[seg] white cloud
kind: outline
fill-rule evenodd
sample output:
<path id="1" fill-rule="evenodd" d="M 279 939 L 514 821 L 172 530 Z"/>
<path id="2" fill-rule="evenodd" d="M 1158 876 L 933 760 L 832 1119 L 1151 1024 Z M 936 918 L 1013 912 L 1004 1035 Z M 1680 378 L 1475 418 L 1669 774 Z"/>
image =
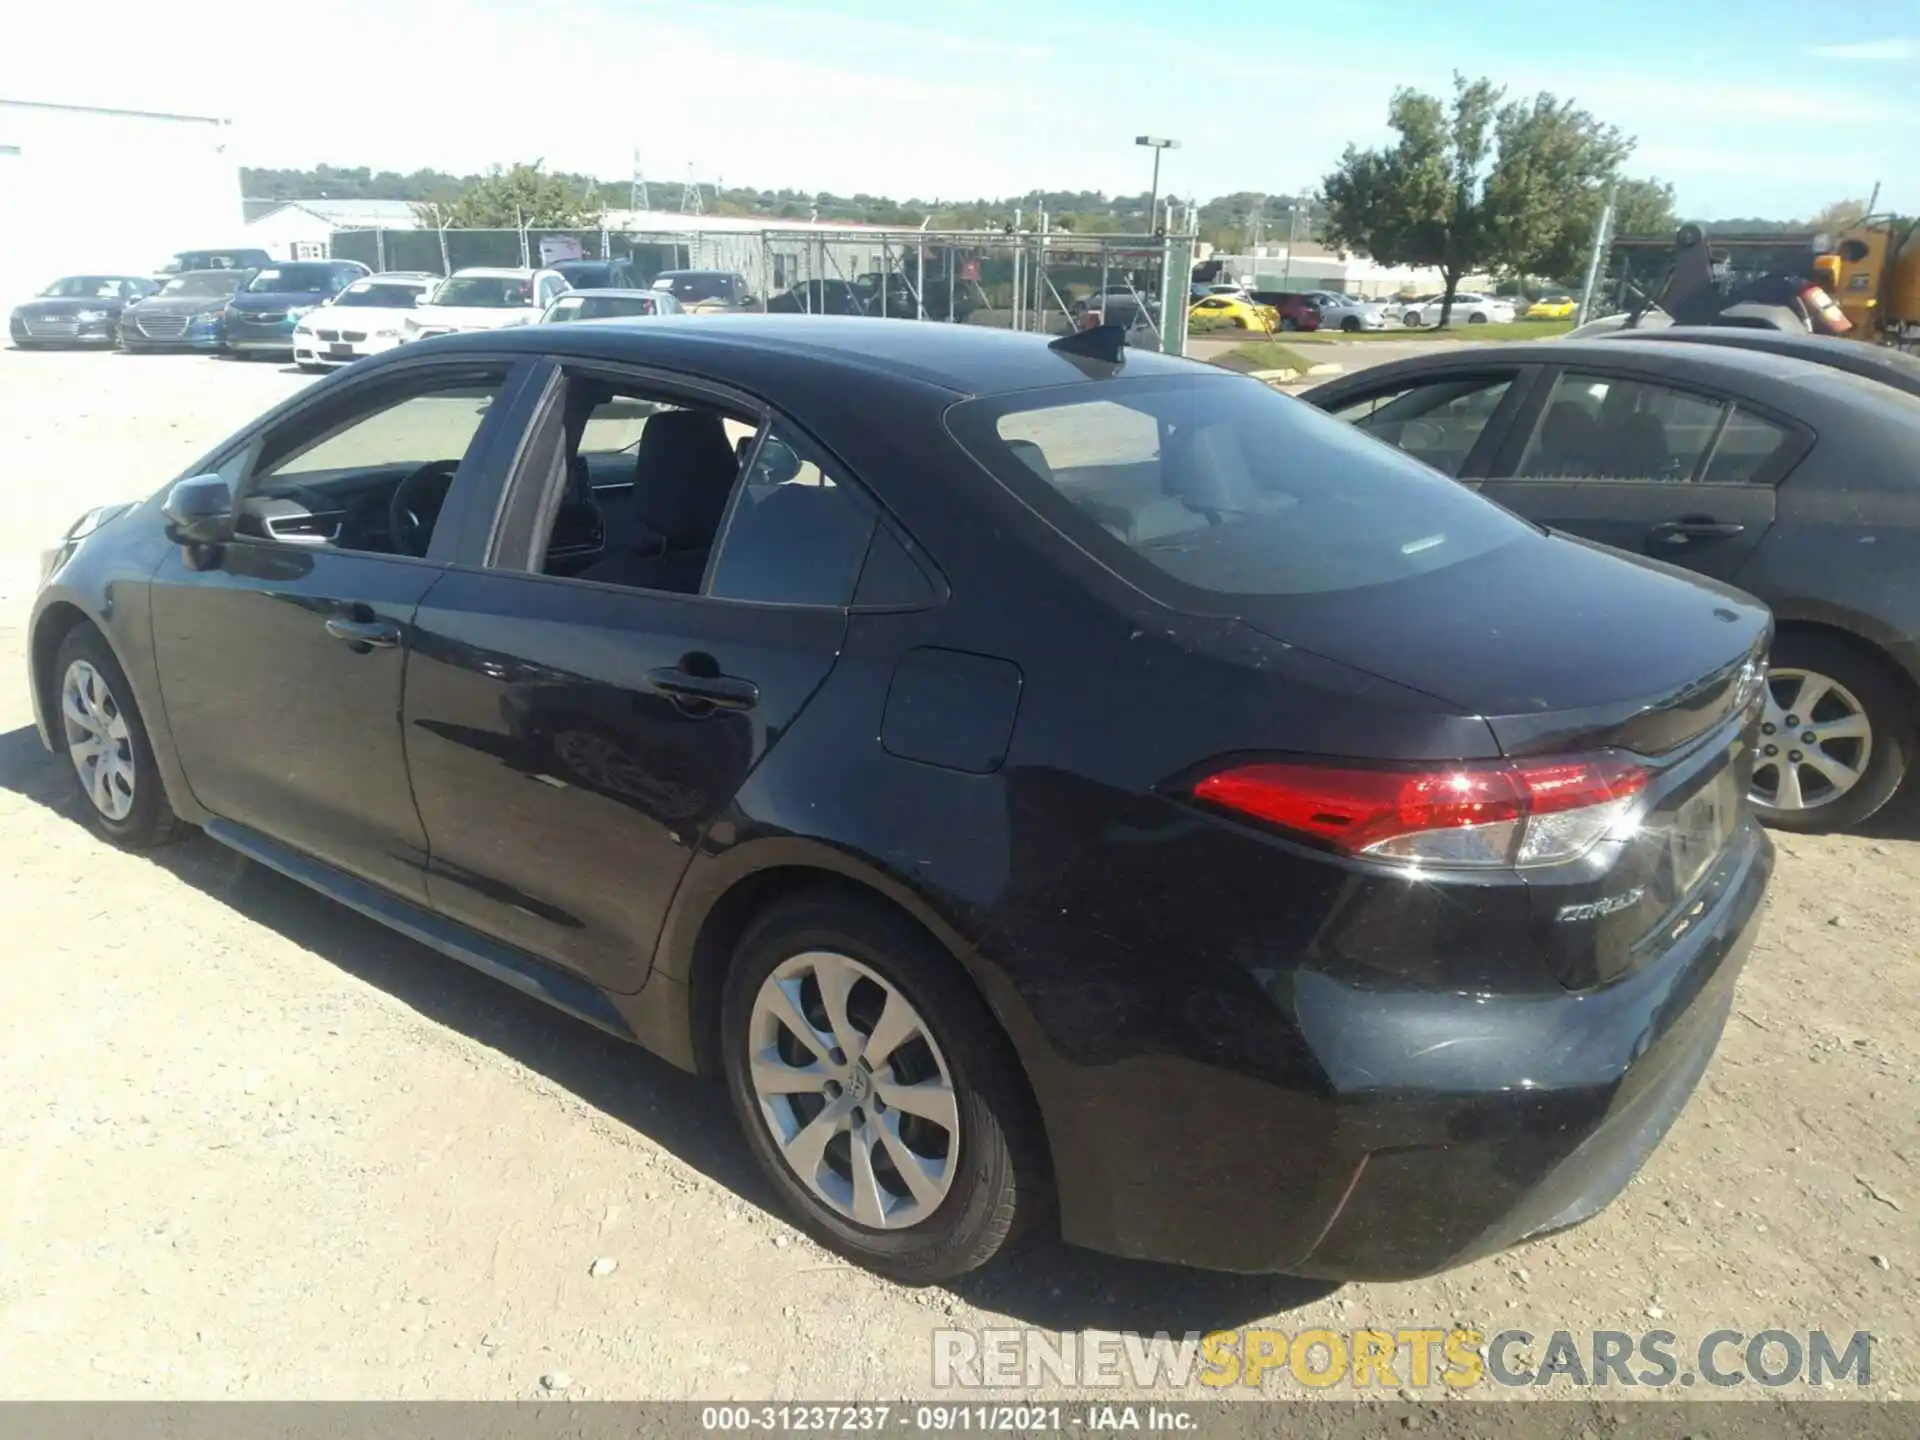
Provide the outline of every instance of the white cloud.
<path id="1" fill-rule="evenodd" d="M 1920 49 L 1910 37 L 1892 37 L 1878 40 L 1817 46 L 1812 48 L 1812 53 L 1820 58 L 1859 61 L 1890 62 L 1905 62 L 1920 58 Z"/>

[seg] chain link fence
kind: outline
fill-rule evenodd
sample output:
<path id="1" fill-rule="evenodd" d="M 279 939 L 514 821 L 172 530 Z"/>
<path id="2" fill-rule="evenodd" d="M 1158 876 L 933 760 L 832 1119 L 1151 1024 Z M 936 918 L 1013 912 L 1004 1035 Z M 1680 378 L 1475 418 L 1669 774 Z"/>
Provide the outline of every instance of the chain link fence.
<path id="1" fill-rule="evenodd" d="M 942 231 L 815 225 L 803 227 L 663 230 L 351 229 L 332 233 L 331 256 L 358 261 L 378 271 L 412 270 L 446 274 L 469 267 L 523 267 L 540 265 L 543 241 L 562 241 L 586 258 L 624 261 L 636 285 L 645 286 L 664 270 L 713 270 L 744 276 L 753 308 L 775 313 L 855 315 L 975 324 L 1057 335 L 1102 319 L 1128 327 L 1130 343 L 1180 354 L 1185 345 L 1192 236 L 1077 235 L 1066 231 Z"/>

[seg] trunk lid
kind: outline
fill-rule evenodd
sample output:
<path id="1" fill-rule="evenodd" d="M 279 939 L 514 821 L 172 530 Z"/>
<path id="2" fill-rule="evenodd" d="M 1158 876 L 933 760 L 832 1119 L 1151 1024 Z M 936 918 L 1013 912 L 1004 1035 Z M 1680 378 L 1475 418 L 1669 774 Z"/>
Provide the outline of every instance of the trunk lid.
<path id="1" fill-rule="evenodd" d="M 1534 534 L 1455 565 L 1382 585 L 1301 595 L 1242 597 L 1242 619 L 1275 638 L 1420 691 L 1486 719 L 1507 755 L 1522 756 L 1605 746 L 1661 755 L 1710 730 L 1752 696 L 1771 621 L 1760 602 L 1700 576 L 1572 538 Z"/>
<path id="2" fill-rule="evenodd" d="M 1570 538 L 1543 535 L 1507 545 L 1462 564 L 1387 585 L 1330 594 L 1261 598 L 1244 617 L 1266 633 L 1434 696 L 1485 718 L 1506 755 L 1516 758 L 1627 750 L 1649 774 L 1637 827 L 1576 862 L 1526 871 L 1539 946 L 1555 976 L 1571 988 L 1588 988 L 1626 973 L 1679 938 L 1733 869 L 1743 835 L 1753 843 L 1747 805 L 1771 617 L 1757 601 L 1707 579 Z"/>

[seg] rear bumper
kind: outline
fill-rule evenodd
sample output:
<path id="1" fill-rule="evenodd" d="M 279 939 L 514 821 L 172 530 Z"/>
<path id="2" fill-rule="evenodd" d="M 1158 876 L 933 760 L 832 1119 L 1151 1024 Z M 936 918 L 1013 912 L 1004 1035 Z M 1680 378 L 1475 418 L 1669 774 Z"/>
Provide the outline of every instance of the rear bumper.
<path id="1" fill-rule="evenodd" d="M 1066 1239 L 1113 1253 L 1233 1271 L 1289 1273 L 1335 1280 L 1402 1279 L 1433 1273 L 1576 1224 L 1608 1205 L 1659 1143 L 1697 1083 L 1725 1026 L 1737 973 L 1753 941 L 1774 852 L 1765 834 L 1749 819 L 1718 867 L 1712 906 L 1666 951 L 1614 983 L 1592 990 L 1475 995 L 1458 989 L 1385 989 L 1303 967 L 1269 989 L 1271 1010 L 1204 1017 L 1211 1027 L 1231 1027 L 1230 1046 L 1266 1046 L 1265 1074 L 1246 1064 L 1208 1064 L 1191 1054 L 1138 1055 L 1101 1066 L 1043 1066 L 1035 1077 L 1051 1135 Z"/>

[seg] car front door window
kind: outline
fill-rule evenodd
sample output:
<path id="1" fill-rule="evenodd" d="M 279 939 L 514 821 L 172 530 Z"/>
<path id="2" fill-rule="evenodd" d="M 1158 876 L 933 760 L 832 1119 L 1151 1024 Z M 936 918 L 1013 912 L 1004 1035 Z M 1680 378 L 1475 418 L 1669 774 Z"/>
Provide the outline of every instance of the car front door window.
<path id="1" fill-rule="evenodd" d="M 469 454 L 506 379 L 505 368 L 479 368 L 441 376 L 421 376 L 354 406 L 328 408 L 315 416 L 301 416 L 268 437 L 258 466 L 246 485 L 237 510 L 237 533 L 250 539 L 384 555 L 426 556 L 458 470 Z"/>

